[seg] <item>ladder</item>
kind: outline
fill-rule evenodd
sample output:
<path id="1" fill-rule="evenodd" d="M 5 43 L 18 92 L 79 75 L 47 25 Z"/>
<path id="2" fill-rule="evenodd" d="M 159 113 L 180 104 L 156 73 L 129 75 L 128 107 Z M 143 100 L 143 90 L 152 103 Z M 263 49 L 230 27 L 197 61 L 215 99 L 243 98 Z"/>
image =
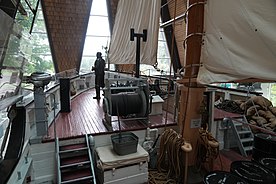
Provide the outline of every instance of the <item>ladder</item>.
<path id="1" fill-rule="evenodd" d="M 96 182 L 93 164 L 93 158 L 91 152 L 94 148 L 93 149 L 93 144 L 86 134 L 84 137 L 65 140 L 60 141 L 57 137 L 56 140 L 56 148 L 57 170 L 57 184 L 63 184 L 82 183 L 80 184 L 92 183 L 96 184 Z"/>
<path id="2" fill-rule="evenodd" d="M 224 121 L 228 121 L 228 123 L 232 123 L 228 125 L 230 125 L 233 132 L 234 136 L 237 141 L 238 146 L 241 154 L 243 155 L 241 156 L 247 157 L 249 152 L 250 153 L 251 153 L 253 149 L 254 136 L 248 123 L 245 116 L 243 116 L 243 120 L 236 119 L 230 118 L 225 118 Z"/>

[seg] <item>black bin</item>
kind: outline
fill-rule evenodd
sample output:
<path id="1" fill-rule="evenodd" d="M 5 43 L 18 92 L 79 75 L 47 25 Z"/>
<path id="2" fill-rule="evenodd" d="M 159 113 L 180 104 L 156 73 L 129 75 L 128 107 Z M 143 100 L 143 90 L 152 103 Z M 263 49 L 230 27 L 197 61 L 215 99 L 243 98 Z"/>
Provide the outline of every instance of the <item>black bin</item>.
<path id="1" fill-rule="evenodd" d="M 276 158 L 276 137 L 269 134 L 263 133 L 257 133 L 256 135 L 255 133 L 253 147 L 252 158 L 258 162 L 260 161 L 260 159 L 268 157 Z"/>
<path id="2" fill-rule="evenodd" d="M 272 172 L 274 173 L 275 177 L 276 177 L 276 158 L 263 158 L 259 161 L 260 163 L 260 164 L 264 166 L 264 167 L 268 169 Z M 276 182 L 276 178 L 275 179 L 275 184 Z"/>
<path id="3" fill-rule="evenodd" d="M 215 171 L 208 173 L 204 178 L 204 184 L 221 184 L 219 183 L 228 184 L 249 184 L 246 181 L 239 177 L 229 172 L 221 171 Z"/>
<path id="4" fill-rule="evenodd" d="M 251 184 L 275 184 L 275 177 L 273 173 L 264 167 L 259 164 L 255 162 L 249 161 L 235 161 L 231 163 L 230 172 L 246 181 L 247 182 Z"/>
<path id="5" fill-rule="evenodd" d="M 61 107 L 60 112 L 70 112 L 71 110 L 71 105 L 70 88 L 70 78 L 61 78 L 59 79 L 60 85 L 60 99 Z"/>

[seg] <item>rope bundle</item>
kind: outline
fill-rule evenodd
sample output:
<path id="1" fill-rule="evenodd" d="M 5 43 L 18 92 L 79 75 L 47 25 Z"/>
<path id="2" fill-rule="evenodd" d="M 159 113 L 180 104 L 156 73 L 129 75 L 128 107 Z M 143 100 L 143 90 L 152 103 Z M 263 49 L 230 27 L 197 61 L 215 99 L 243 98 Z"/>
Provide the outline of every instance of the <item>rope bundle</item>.
<path id="1" fill-rule="evenodd" d="M 221 109 L 228 112 L 242 114 L 245 112 L 240 108 L 240 105 L 235 101 L 229 100 L 225 100 L 220 103 L 214 106 L 217 107 L 215 108 Z"/>
<path id="2" fill-rule="evenodd" d="M 219 145 L 218 141 L 214 138 L 210 132 L 209 133 L 206 126 L 206 129 L 201 128 L 199 131 L 200 136 L 199 137 L 198 142 L 197 163 L 199 167 L 200 167 L 202 163 L 204 163 L 212 160 L 217 158 L 219 154 Z"/>
<path id="3" fill-rule="evenodd" d="M 166 172 L 168 178 L 175 178 L 178 182 L 183 181 L 183 172 L 185 167 L 185 163 L 183 159 L 185 154 L 182 150 L 181 148 L 185 143 L 184 138 L 180 137 L 179 134 L 174 131 L 175 130 L 169 129 L 171 130 L 165 130 L 162 135 L 160 142 L 160 150 L 158 159 L 157 163 L 157 167 L 159 172 Z"/>
<path id="4" fill-rule="evenodd" d="M 149 175 L 148 184 L 176 184 L 176 181 L 172 179 L 168 179 L 166 174 L 168 173 L 159 173 L 158 171 L 154 170 L 149 170 Z"/>

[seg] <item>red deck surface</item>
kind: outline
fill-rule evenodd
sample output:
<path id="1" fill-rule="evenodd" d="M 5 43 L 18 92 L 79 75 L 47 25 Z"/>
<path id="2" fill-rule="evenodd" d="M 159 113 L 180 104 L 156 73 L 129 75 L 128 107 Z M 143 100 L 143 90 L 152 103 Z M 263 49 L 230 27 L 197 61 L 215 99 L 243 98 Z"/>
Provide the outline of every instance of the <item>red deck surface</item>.
<path id="1" fill-rule="evenodd" d="M 104 125 L 102 121 L 104 117 L 103 106 L 103 97 L 99 101 L 93 98 L 95 95 L 95 90 L 91 88 L 91 90 L 84 92 L 72 99 L 71 104 L 71 112 L 67 113 L 59 113 L 55 121 L 49 128 L 48 132 L 50 140 L 54 138 L 54 123 L 56 123 L 56 127 L 57 137 L 62 138 L 76 137 L 77 136 L 87 134 L 103 134 L 108 133 L 107 129 Z M 121 120 L 121 127 L 122 131 L 127 130 L 133 130 L 146 129 L 148 126 L 153 128 L 168 125 L 177 125 L 173 120 L 173 114 L 168 113 L 166 119 L 166 113 L 167 112 L 163 111 L 163 115 L 159 115 L 149 116 L 149 125 L 145 124 L 140 121 L 127 121 Z M 112 124 L 113 131 L 119 130 L 118 121 L 114 121 Z M 112 118 L 116 120 L 116 117 Z"/>

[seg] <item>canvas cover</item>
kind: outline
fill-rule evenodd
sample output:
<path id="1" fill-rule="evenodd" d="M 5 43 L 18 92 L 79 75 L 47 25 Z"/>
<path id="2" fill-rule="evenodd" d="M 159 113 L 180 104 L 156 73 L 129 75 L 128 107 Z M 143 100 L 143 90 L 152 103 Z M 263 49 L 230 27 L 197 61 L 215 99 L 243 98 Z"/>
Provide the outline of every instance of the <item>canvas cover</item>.
<path id="1" fill-rule="evenodd" d="M 199 83 L 210 84 L 208 83 L 235 81 L 251 78 L 267 80 L 276 80 L 276 0 L 270 0 L 208 0 L 205 6 L 204 13 L 204 29 L 205 33 L 203 37 L 203 44 L 201 52 L 201 65 L 197 79 Z"/>
<path id="2" fill-rule="evenodd" d="M 110 46 L 109 53 L 109 59 L 110 63 L 115 64 L 136 64 L 136 46 L 137 38 L 134 38 L 134 41 L 130 41 L 130 29 L 134 27 L 134 32 L 141 34 L 143 33 L 143 29 L 147 29 L 147 39 L 146 43 L 141 40 L 140 63 L 144 64 L 148 64 L 152 65 L 156 63 L 157 51 L 158 40 L 159 26 L 160 15 L 161 1 L 159 0 L 120 0 L 118 4 L 114 27 L 113 29 Z"/>

